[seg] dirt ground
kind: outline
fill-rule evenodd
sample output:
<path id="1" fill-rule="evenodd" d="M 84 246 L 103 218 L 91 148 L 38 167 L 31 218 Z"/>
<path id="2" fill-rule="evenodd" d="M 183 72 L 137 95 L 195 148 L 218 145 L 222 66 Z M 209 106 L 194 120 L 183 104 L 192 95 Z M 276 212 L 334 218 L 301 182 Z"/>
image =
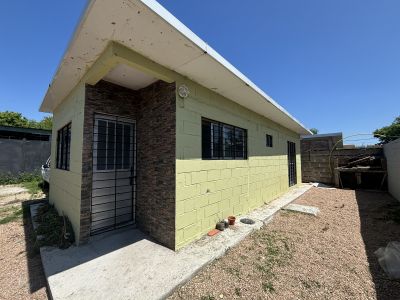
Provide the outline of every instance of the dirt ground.
<path id="1" fill-rule="evenodd" d="M 384 247 L 388 242 L 400 239 L 400 224 L 394 221 L 400 221 L 399 203 L 385 193 L 347 190 L 313 188 L 294 202 L 296 203 L 317 206 L 321 211 L 318 217 L 297 213 L 281 211 L 274 217 L 273 221 L 254 233 L 230 251 L 223 257 L 204 269 L 188 283 L 176 291 L 169 299 L 199 299 L 203 300 L 222 299 L 389 299 L 400 299 L 400 281 L 390 280 L 384 273 L 378 263 L 374 253 L 379 247 Z"/>
<path id="2" fill-rule="evenodd" d="M 23 201 L 19 200 L 9 202 L 10 204 L 3 203 L 0 207 L 0 299 L 22 299 L 48 299 L 46 291 L 46 283 L 41 262 L 40 255 L 33 247 L 33 230 L 31 222 L 29 218 L 29 210 L 25 208 L 27 204 L 36 200 Z"/>

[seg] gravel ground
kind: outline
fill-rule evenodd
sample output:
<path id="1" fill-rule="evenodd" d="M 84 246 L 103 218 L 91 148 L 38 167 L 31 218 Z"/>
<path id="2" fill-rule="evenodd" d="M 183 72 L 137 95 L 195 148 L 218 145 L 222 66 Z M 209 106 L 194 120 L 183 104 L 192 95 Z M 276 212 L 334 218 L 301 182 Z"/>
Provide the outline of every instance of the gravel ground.
<path id="1" fill-rule="evenodd" d="M 29 218 L 23 219 L 22 215 L 14 220 L 5 224 L 0 224 L 0 299 L 47 299 L 46 287 L 46 283 L 42 267 L 40 256 L 33 248 L 33 229 Z M 17 209 L 19 208 L 14 202 L 13 206 Z"/>
<path id="2" fill-rule="evenodd" d="M 303 214 L 284 211 L 279 212 L 270 223 L 247 238 L 223 257 L 204 269 L 188 283 L 177 290 L 169 299 L 200 299 L 204 300 L 219 299 L 355 299 L 400 299 L 400 281 L 389 280 L 378 264 L 373 252 L 390 241 L 399 240 L 400 232 L 400 224 L 393 222 L 394 211 L 400 205 L 386 193 L 333 189 L 313 188 L 294 202 L 296 203 L 317 206 L 321 211 L 318 217 Z"/>

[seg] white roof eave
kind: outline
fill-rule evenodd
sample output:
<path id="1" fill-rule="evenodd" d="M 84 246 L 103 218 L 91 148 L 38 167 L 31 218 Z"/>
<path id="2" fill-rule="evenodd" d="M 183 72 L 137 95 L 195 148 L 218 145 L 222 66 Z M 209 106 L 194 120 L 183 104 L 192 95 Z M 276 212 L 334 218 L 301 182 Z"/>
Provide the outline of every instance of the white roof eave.
<path id="1" fill-rule="evenodd" d="M 300 134 L 310 134 L 307 128 L 292 116 L 283 108 L 232 65 L 157 2 L 153 0 L 90 0 L 79 24 L 42 103 L 41 111 L 52 111 L 72 90 L 104 50 L 110 41 L 116 41 L 149 58 L 157 63 L 185 76 L 204 86 L 213 90 L 239 104 L 265 116 L 275 122 Z M 210 69 L 221 76 L 214 78 L 209 77 Z M 207 72 L 198 64 L 207 62 Z M 131 37 L 138 37 L 134 41 Z M 158 36 L 161 31 L 162 35 Z"/>

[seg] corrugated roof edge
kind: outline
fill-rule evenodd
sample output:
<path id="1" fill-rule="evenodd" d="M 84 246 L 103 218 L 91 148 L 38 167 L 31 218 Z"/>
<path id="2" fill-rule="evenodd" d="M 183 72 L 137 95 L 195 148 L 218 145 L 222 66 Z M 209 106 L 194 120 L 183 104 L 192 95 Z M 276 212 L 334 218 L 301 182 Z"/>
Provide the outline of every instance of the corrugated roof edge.
<path id="1" fill-rule="evenodd" d="M 51 135 L 53 131 L 45 129 L 29 128 L 22 127 L 8 126 L 0 126 L 0 131 L 15 132 L 20 132 L 36 134 L 43 135 Z"/>

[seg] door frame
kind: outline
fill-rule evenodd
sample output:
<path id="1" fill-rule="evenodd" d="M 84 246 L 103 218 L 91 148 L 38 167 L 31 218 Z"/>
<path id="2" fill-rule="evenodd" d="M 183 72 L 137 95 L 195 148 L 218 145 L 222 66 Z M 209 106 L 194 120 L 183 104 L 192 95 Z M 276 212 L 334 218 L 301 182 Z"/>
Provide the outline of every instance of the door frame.
<path id="1" fill-rule="evenodd" d="M 90 227 L 89 231 L 91 236 L 115 230 L 123 227 L 132 225 L 136 224 L 136 205 L 137 183 L 136 179 L 137 177 L 137 153 L 136 120 L 128 116 L 119 115 L 103 113 L 94 113 L 93 117 L 92 140 L 92 177 L 91 181 L 90 202 Z M 93 194 L 93 187 L 95 168 L 95 154 L 97 154 L 96 150 L 94 146 L 95 142 L 94 138 L 96 133 L 95 129 L 97 125 L 97 119 L 101 119 L 108 120 L 118 122 L 118 121 L 127 123 L 131 124 L 133 129 L 132 133 L 133 137 L 132 146 L 132 161 L 133 169 L 131 174 L 132 186 L 132 219 L 125 224 L 119 224 L 115 223 L 109 228 L 102 230 L 92 231 L 92 220 Z M 115 168 L 114 173 L 118 172 Z"/>
<path id="2" fill-rule="evenodd" d="M 296 147 L 296 143 L 291 141 L 287 141 L 287 148 L 288 168 L 288 179 L 289 187 L 293 186 L 297 184 L 297 166 Z"/>

